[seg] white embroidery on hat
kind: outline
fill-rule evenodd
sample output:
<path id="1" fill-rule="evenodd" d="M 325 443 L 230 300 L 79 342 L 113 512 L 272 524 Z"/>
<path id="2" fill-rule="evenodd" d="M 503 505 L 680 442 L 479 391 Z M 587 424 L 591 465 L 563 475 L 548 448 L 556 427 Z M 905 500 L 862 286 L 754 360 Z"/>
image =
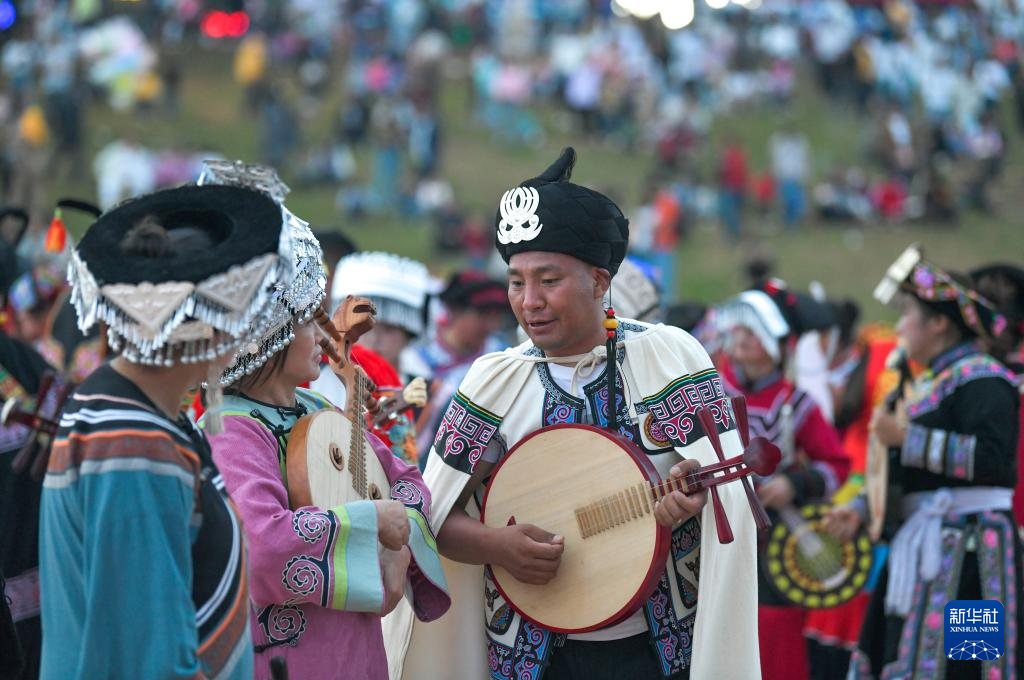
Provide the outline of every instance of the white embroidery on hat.
<path id="1" fill-rule="evenodd" d="M 499 211 L 502 219 L 498 222 L 497 237 L 499 242 L 504 245 L 513 244 L 532 240 L 538 236 L 543 226 L 535 213 L 539 205 L 539 195 L 537 189 L 532 187 L 516 187 L 505 192 L 500 202 Z"/>

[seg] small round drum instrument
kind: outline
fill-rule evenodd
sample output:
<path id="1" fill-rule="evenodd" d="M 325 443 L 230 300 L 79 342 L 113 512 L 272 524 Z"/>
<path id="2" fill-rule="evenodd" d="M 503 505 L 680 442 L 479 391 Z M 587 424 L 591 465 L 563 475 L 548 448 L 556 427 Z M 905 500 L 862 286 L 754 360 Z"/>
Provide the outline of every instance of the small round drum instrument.
<path id="1" fill-rule="evenodd" d="M 838 606 L 853 598 L 866 584 L 872 565 L 872 543 L 864 527 L 848 542 L 840 543 L 823 528 L 823 519 L 830 506 L 823 504 L 810 504 L 799 508 L 788 506 L 780 511 L 781 521 L 773 527 L 763 550 L 762 568 L 767 579 L 777 593 L 788 602 L 806 608 L 822 608 Z"/>
<path id="2" fill-rule="evenodd" d="M 770 473 L 778 463 L 778 449 L 761 439 L 743 455 L 692 471 L 683 479 L 662 480 L 645 455 L 617 434 L 587 425 L 564 424 L 544 428 L 521 440 L 494 470 L 483 501 L 481 520 L 489 527 L 497 528 L 518 523 L 528 523 L 565 538 L 564 550 L 556 577 L 544 585 L 525 584 L 499 565 L 490 565 L 496 586 L 503 597 L 520 615 L 550 631 L 572 633 L 591 631 L 611 625 L 633 613 L 650 596 L 666 564 L 671 531 L 656 522 L 653 509 L 658 499 L 676 490 L 688 493 L 743 477 L 751 472 Z M 716 503 L 716 518 L 721 507 Z"/>

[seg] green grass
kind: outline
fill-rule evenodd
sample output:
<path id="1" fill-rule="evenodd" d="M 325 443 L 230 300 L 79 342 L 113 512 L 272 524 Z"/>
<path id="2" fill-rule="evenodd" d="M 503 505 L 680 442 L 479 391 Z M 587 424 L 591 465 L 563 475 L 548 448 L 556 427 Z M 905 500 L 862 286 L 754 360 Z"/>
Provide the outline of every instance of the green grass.
<path id="1" fill-rule="evenodd" d="M 871 291 L 887 266 L 908 243 L 921 241 L 931 259 L 959 270 L 993 259 L 1024 261 L 1024 240 L 1019 209 L 1024 180 L 1022 139 L 1006 107 L 1004 125 L 1011 134 L 1006 170 L 995 191 L 999 217 L 964 214 L 958 227 L 874 225 L 851 237 L 846 230 L 811 224 L 796 233 L 779 233 L 776 225 L 758 224 L 751 214 L 745 220 L 749 243 L 739 247 L 726 243 L 711 225 L 700 227 L 679 247 L 677 280 L 681 297 L 709 302 L 722 300 L 742 286 L 741 264 L 752 243 L 761 243 L 777 256 L 780 274 L 798 288 L 820 279 L 831 294 L 852 296 L 866 305 L 866 317 L 892 317 L 870 299 Z M 564 145 L 575 145 L 581 158 L 574 180 L 613 191 L 628 212 L 635 205 L 653 162 L 648 153 L 624 153 L 559 131 L 554 112 L 544 107 L 538 112 L 549 133 L 543 149 L 501 146 L 469 114 L 467 85 L 461 81 L 447 81 L 442 98 L 445 127 L 444 173 L 453 183 L 458 201 L 476 214 L 492 216 L 498 196 L 510 185 L 540 172 Z M 188 145 L 215 149 L 230 158 L 259 160 L 261 121 L 244 113 L 242 89 L 231 79 L 231 53 L 205 49 L 185 61 L 181 111 L 175 120 L 160 114 L 117 113 L 94 105 L 87 123 L 88 157 L 115 137 L 132 134 L 154 150 Z M 780 124 L 790 120 L 808 135 L 819 175 L 838 164 L 862 164 L 863 123 L 851 110 L 828 105 L 807 78 L 802 78 L 800 91 L 788 110 L 759 106 L 721 116 L 714 122 L 708 151 L 697 163 L 707 177 L 714 163 L 711 152 L 726 135 L 736 136 L 749 150 L 753 169 L 765 168 L 767 139 Z M 426 260 L 440 273 L 456 264 L 452 259 L 437 259 L 432 253 L 433 231 L 424 223 L 409 223 L 397 218 L 376 218 L 348 224 L 335 210 L 333 188 L 293 191 L 288 206 L 315 225 L 342 227 L 365 249 L 383 249 Z M 327 140 L 331 120 L 343 95 L 337 90 L 303 126 L 306 143 L 319 144 Z M 52 195 L 94 196 L 92 181 L 54 185 Z M 360 157 L 360 169 L 366 172 L 366 157 Z"/>

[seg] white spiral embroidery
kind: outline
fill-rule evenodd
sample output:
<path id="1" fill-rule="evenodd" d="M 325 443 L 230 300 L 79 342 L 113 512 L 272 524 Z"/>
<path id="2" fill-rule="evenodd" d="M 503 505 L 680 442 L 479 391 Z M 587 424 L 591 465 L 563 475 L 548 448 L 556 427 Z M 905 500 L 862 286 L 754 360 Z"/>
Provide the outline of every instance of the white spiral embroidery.
<path id="1" fill-rule="evenodd" d="M 319 541 L 328 533 L 333 523 L 333 518 L 327 512 L 321 511 L 316 512 L 304 510 L 300 510 L 293 517 L 293 528 L 296 534 L 306 543 L 314 543 Z"/>
<path id="2" fill-rule="evenodd" d="M 537 189 L 532 187 L 517 187 L 504 192 L 499 207 L 501 218 L 498 225 L 497 236 L 500 243 L 504 245 L 519 243 L 523 241 L 530 241 L 538 236 L 543 226 L 535 213 L 539 205 L 539 195 Z"/>
<path id="3" fill-rule="evenodd" d="M 392 499 L 402 502 L 405 506 L 417 507 L 422 505 L 423 497 L 422 493 L 418 487 L 404 480 L 400 480 L 392 487 L 390 495 Z"/>

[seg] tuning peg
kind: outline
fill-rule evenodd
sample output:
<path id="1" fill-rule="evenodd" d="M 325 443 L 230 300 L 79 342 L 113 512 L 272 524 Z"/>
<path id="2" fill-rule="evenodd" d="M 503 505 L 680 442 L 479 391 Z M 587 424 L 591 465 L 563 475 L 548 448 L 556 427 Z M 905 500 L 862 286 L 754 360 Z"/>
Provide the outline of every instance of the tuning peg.
<path id="1" fill-rule="evenodd" d="M 751 444 L 748 411 L 745 396 L 739 395 L 730 398 L 738 432 L 746 453 L 750 448 Z M 761 530 L 771 526 L 771 521 L 759 499 L 756 495 L 749 480 L 745 477 L 742 482 L 752 512 L 754 516 L 756 526 Z M 763 439 L 756 449 L 756 453 L 762 454 L 764 444 L 775 447 Z M 757 474 L 763 474 L 756 469 Z"/>
<path id="2" fill-rule="evenodd" d="M 314 311 L 314 318 L 316 322 L 335 342 L 340 342 L 343 337 L 322 305 Z"/>
<path id="3" fill-rule="evenodd" d="M 732 409 L 737 423 L 737 427 L 744 449 L 750 444 L 750 438 L 748 412 L 746 400 L 742 394 L 731 398 Z"/>
<path id="4" fill-rule="evenodd" d="M 775 457 L 775 464 L 771 465 L 772 472 L 777 464 L 778 448 L 763 438 L 755 438 L 756 447 L 751 447 L 748 412 L 746 400 L 743 395 L 738 395 L 731 398 L 731 403 L 741 441 L 746 452 L 750 450 L 760 458 L 771 458 L 770 452 L 765 448 L 766 444 L 774 450 Z M 754 516 L 756 525 L 759 529 L 765 529 L 771 526 L 771 521 L 761 502 L 754 492 L 749 479 L 744 478 L 743 483 L 751 510 Z M 766 476 L 760 470 L 754 470 L 759 474 Z"/>
<path id="5" fill-rule="evenodd" d="M 741 482 L 757 527 L 763 529 L 771 525 L 770 519 L 753 489 L 748 478 L 743 476 Z M 716 424 L 713 415 L 709 409 L 702 407 L 697 412 L 698 417 L 720 461 L 725 460 Z M 741 429 L 741 433 L 747 429 L 742 426 L 747 417 L 745 400 L 744 399 L 737 414 L 737 427 Z M 713 486 L 713 500 L 717 500 L 717 493 Z M 758 447 L 762 446 L 762 442 L 758 442 Z M 729 534 L 731 538 L 731 526 Z"/>
<path id="6" fill-rule="evenodd" d="M 720 544 L 729 544 L 735 539 L 726 514 L 720 500 L 717 486 L 711 486 L 711 497 Z M 725 460 L 717 430 L 717 425 L 713 415 L 710 410 L 704 407 L 697 408 L 696 414 L 720 462 Z"/>
<path id="7" fill-rule="evenodd" d="M 696 414 L 719 460 L 724 462 L 725 458 L 717 428 L 717 424 L 711 411 L 706 407 L 700 407 L 696 410 Z"/>

